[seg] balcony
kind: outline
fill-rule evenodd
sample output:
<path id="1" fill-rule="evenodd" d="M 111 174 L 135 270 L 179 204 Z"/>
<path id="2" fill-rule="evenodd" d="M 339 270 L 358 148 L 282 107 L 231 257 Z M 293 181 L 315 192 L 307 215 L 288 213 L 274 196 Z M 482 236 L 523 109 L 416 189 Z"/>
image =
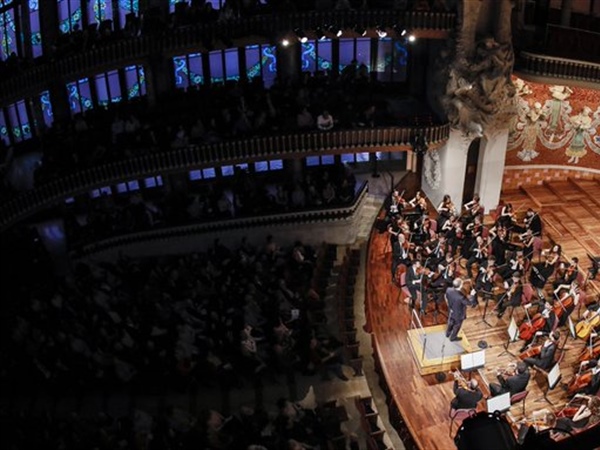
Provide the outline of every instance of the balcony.
<path id="1" fill-rule="evenodd" d="M 260 137 L 195 146 L 177 150 L 150 154 L 74 172 L 66 176 L 49 181 L 30 191 L 24 192 L 0 204 L 0 231 L 5 229 L 40 210 L 47 208 L 68 198 L 104 186 L 117 182 L 161 174 L 184 172 L 192 169 L 238 162 L 250 162 L 260 160 L 279 158 L 298 158 L 325 153 L 336 154 L 355 152 L 403 151 L 411 148 L 410 144 L 415 128 L 390 127 L 295 134 Z M 431 147 L 437 147 L 447 140 L 449 135 L 449 124 L 418 128 Z"/>
<path id="2" fill-rule="evenodd" d="M 335 11 L 254 16 L 232 20 L 225 26 L 221 23 L 200 24 L 193 26 L 183 27 L 157 35 L 144 35 L 140 37 L 109 42 L 98 48 L 65 57 L 57 61 L 23 70 L 16 75 L 0 82 L 0 100 L 3 105 L 40 92 L 54 81 L 63 82 L 83 75 L 97 73 L 110 68 L 136 63 L 146 59 L 151 55 L 177 54 L 191 48 L 197 49 L 204 48 L 206 42 L 214 42 L 218 39 L 232 42 L 236 39 L 247 36 L 261 36 L 268 40 L 273 39 L 278 32 L 301 28 L 308 31 L 327 24 L 335 24 L 344 30 L 357 26 L 372 27 L 374 23 L 386 28 L 397 24 L 409 30 L 418 37 L 429 38 L 444 38 L 455 28 L 456 14 L 452 13 L 399 11 L 364 11 Z"/>
<path id="3" fill-rule="evenodd" d="M 526 52 L 522 52 L 518 55 L 515 71 L 518 72 L 540 77 L 550 78 L 600 84 L 600 64 L 578 60 L 568 59 Z"/>

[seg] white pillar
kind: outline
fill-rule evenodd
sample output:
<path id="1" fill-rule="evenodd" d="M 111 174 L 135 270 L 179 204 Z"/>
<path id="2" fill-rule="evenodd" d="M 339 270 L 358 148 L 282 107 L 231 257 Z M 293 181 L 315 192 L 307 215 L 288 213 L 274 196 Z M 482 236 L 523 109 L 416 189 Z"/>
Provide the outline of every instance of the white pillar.
<path id="1" fill-rule="evenodd" d="M 508 130 L 501 130 L 491 135 L 482 137 L 479 153 L 477 176 L 475 187 L 475 191 L 480 195 L 481 201 L 485 208 L 486 212 L 496 208 L 499 201 L 503 178 L 508 137 Z"/>
<path id="2" fill-rule="evenodd" d="M 461 131 L 452 129 L 448 140 L 443 146 L 438 149 L 439 155 L 441 174 L 441 180 L 437 189 L 433 189 L 427 181 L 425 175 L 425 169 L 423 170 L 421 186 L 424 192 L 436 207 L 441 201 L 446 193 L 450 195 L 458 210 L 460 210 L 464 185 L 468 149 L 472 139 L 464 135 Z"/>

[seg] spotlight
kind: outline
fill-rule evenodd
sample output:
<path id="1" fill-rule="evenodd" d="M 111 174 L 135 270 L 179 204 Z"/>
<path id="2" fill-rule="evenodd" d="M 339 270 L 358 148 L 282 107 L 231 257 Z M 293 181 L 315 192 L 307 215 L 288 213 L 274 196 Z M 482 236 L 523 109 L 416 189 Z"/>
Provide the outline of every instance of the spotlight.
<path id="1" fill-rule="evenodd" d="M 396 35 L 399 36 L 405 36 L 407 32 L 407 30 L 399 25 L 397 24 L 396 23 L 393 27 L 393 29 Z"/>
<path id="2" fill-rule="evenodd" d="M 327 27 L 327 31 L 337 37 L 339 37 L 343 34 L 343 30 L 334 25 L 330 25 Z"/>
<path id="3" fill-rule="evenodd" d="M 336 38 L 337 36 L 338 38 L 342 36 L 343 32 L 343 31 L 340 27 L 340 30 L 339 28 L 336 34 Z"/>
<path id="4" fill-rule="evenodd" d="M 294 32 L 298 38 L 298 39 L 301 43 L 305 43 L 309 40 L 308 39 L 306 35 L 302 29 L 297 28 L 293 30 L 295 31 Z"/>
<path id="5" fill-rule="evenodd" d="M 363 27 L 358 25 L 355 25 L 354 27 L 354 31 L 361 36 L 366 36 L 367 32 L 366 28 Z"/>
<path id="6" fill-rule="evenodd" d="M 317 37 L 318 40 L 322 40 L 326 39 L 325 33 L 321 27 L 317 27 L 315 31 L 315 33 Z"/>
<path id="7" fill-rule="evenodd" d="M 376 28 L 376 32 L 379 37 L 380 38 L 384 38 L 387 36 L 387 32 L 382 27 L 378 26 Z"/>
<path id="8" fill-rule="evenodd" d="M 401 36 L 405 36 L 407 32 L 406 28 L 405 30 L 404 28 L 401 33 Z"/>
<path id="9" fill-rule="evenodd" d="M 290 43 L 288 39 L 284 39 L 281 41 L 281 45 L 285 47 L 289 46 Z"/>
<path id="10" fill-rule="evenodd" d="M 410 36 L 409 34 L 408 41 L 410 42 L 414 42 L 416 41 L 416 37 L 415 36 L 411 34 Z"/>

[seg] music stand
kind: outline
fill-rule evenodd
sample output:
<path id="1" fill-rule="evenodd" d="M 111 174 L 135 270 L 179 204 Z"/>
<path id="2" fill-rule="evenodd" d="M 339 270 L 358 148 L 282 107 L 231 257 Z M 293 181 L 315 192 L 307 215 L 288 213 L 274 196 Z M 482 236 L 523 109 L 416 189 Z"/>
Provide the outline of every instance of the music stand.
<path id="1" fill-rule="evenodd" d="M 502 413 L 508 411 L 511 406 L 511 396 L 509 391 L 505 393 L 501 394 L 494 397 L 491 397 L 486 400 L 487 412 L 492 414 L 496 412 Z"/>
<path id="2" fill-rule="evenodd" d="M 543 372 L 546 376 L 548 383 L 548 387 L 543 393 L 543 399 L 547 401 L 551 405 L 555 405 L 548 399 L 547 395 L 549 391 L 554 389 L 559 383 L 562 377 L 560 369 L 559 363 L 556 363 L 549 372 Z"/>
<path id="3" fill-rule="evenodd" d="M 519 331 L 515 321 L 514 317 L 511 317 L 511 320 L 507 329 L 508 335 L 508 339 L 503 345 L 504 351 L 497 356 L 501 356 L 505 354 L 509 354 L 514 357 L 516 356 L 509 349 L 509 345 L 514 342 L 518 341 Z"/>
<path id="4" fill-rule="evenodd" d="M 490 300 L 493 296 L 492 292 L 485 291 L 481 291 L 482 293 L 482 297 L 484 300 L 484 309 L 482 317 L 482 322 L 488 326 L 489 327 L 493 327 L 493 325 L 486 320 L 486 317 L 488 308 L 488 304 Z"/>
<path id="5" fill-rule="evenodd" d="M 479 350 L 479 351 L 463 354 L 460 355 L 461 361 L 461 371 L 469 372 L 469 379 L 472 372 L 485 366 L 485 350 Z"/>

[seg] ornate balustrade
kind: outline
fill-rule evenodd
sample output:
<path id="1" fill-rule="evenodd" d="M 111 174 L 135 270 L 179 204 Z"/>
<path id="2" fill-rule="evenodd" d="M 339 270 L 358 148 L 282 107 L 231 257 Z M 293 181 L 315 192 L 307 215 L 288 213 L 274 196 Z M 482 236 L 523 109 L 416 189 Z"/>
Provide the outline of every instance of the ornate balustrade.
<path id="1" fill-rule="evenodd" d="M 259 227 L 271 227 L 285 225 L 312 224 L 348 220 L 352 219 L 362 204 L 368 192 L 368 182 L 363 182 L 357 189 L 353 202 L 346 206 L 335 208 L 325 208 L 308 210 L 277 214 L 209 221 L 201 223 L 163 228 L 132 233 L 104 239 L 84 246 L 73 254 L 75 258 L 87 257 L 93 254 L 113 248 L 138 243 L 177 238 L 205 233 L 216 232 L 223 233 L 229 230 L 244 229 Z"/>
<path id="2" fill-rule="evenodd" d="M 576 60 L 561 58 L 545 55 L 541 55 L 528 52 L 521 52 L 517 60 L 516 71 L 544 77 L 557 78 L 565 80 L 573 80 L 596 83 L 600 83 L 600 64 Z"/>
<path id="3" fill-rule="evenodd" d="M 248 162 L 279 158 L 304 157 L 322 153 L 335 154 L 360 151 L 371 152 L 409 149 L 415 128 L 390 127 L 333 131 L 258 137 L 241 140 L 228 141 L 145 155 L 117 162 L 103 164 L 90 168 L 73 172 L 68 175 L 49 181 L 32 190 L 19 194 L 0 205 L 0 231 L 32 214 L 64 199 L 98 187 L 105 186 L 118 182 L 161 174 L 174 173 L 199 168 L 238 162 Z M 449 138 L 449 124 L 419 128 L 431 146 L 437 146 Z"/>
<path id="4" fill-rule="evenodd" d="M 57 61 L 24 70 L 16 75 L 0 83 L 0 103 L 5 104 L 38 93 L 54 81 L 63 82 L 85 74 L 92 74 L 110 68 L 142 61 L 151 55 L 172 54 L 185 51 L 189 48 L 203 48 L 206 41 L 213 42 L 218 39 L 231 40 L 246 36 L 265 36 L 270 39 L 278 32 L 300 28 L 308 31 L 327 24 L 335 24 L 341 28 L 350 28 L 356 25 L 370 27 L 374 24 L 391 27 L 396 24 L 409 30 L 418 36 L 443 38 L 455 27 L 456 15 L 452 13 L 390 11 L 359 11 L 334 11 L 253 16 L 245 18 L 233 19 L 226 24 L 220 23 L 200 24 L 176 29 L 160 36 L 151 35 L 105 43 L 100 47 L 65 57 Z"/>

